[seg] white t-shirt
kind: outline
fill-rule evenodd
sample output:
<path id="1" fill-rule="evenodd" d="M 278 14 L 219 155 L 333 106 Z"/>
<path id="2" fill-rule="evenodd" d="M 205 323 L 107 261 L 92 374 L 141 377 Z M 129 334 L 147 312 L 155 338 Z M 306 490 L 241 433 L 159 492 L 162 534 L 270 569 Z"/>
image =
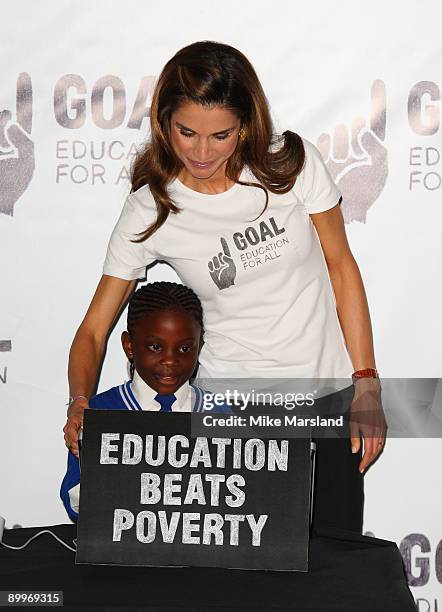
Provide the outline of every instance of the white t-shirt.
<path id="1" fill-rule="evenodd" d="M 146 266 L 158 259 L 170 263 L 184 284 L 192 288 L 201 300 L 204 310 L 205 342 L 200 355 L 199 378 L 350 378 L 353 370 L 337 315 L 335 299 L 322 249 L 309 214 L 323 212 L 335 206 L 341 195 L 331 178 L 319 152 L 312 143 L 303 139 L 307 161 L 292 190 L 283 196 L 270 193 L 268 207 L 260 217 L 266 199 L 262 189 L 236 184 L 224 193 L 209 195 L 194 191 L 176 179 L 169 185 L 169 193 L 182 212 L 169 215 L 164 225 L 142 244 L 129 241 L 156 220 L 156 205 L 147 185 L 128 196 L 119 220 L 111 236 L 104 265 L 104 274 L 126 279 L 144 278 Z M 256 181 L 247 168 L 241 176 L 242 180 Z"/>

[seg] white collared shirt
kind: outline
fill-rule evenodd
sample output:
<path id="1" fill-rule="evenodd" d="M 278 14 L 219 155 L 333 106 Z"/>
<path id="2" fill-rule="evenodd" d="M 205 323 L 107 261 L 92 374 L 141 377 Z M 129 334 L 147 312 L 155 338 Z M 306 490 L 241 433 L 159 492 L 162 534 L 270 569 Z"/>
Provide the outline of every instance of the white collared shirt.
<path id="1" fill-rule="evenodd" d="M 161 407 L 159 403 L 154 399 L 158 392 L 153 389 L 141 378 L 139 374 L 135 370 L 132 382 L 129 383 L 129 387 L 141 410 L 148 411 L 159 411 Z M 174 392 L 176 400 L 172 405 L 172 412 L 192 412 L 192 399 L 191 388 L 187 380 L 179 389 Z"/>

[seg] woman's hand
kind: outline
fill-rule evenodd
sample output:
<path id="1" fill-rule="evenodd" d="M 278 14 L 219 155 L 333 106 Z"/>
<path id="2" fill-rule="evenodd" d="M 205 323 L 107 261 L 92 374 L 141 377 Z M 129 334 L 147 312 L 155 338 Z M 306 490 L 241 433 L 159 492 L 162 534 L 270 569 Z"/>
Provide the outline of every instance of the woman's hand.
<path id="1" fill-rule="evenodd" d="M 67 421 L 63 429 L 66 447 L 78 458 L 79 457 L 78 434 L 83 425 L 84 410 L 89 408 L 88 401 L 84 398 L 78 398 L 69 406 L 67 416 L 68 416 Z"/>
<path id="2" fill-rule="evenodd" d="M 383 449 L 387 426 L 381 400 L 381 385 L 379 379 L 371 378 L 362 378 L 355 381 L 354 385 L 355 389 L 355 393 L 350 410 L 350 431 L 352 452 L 357 453 L 360 448 L 362 434 L 364 441 L 363 443 L 364 449 L 363 457 L 359 465 L 359 470 L 362 474 L 366 469 L 377 457 Z"/>
<path id="3" fill-rule="evenodd" d="M 70 394 L 74 397 L 79 397 L 68 408 L 68 418 L 63 430 L 66 445 L 75 456 L 79 457 L 78 440 L 78 432 L 82 428 L 84 409 L 88 407 L 88 401 L 78 395 L 91 396 L 96 385 L 100 366 L 102 361 L 107 337 L 113 324 L 124 307 L 136 284 L 136 280 L 125 280 L 114 277 L 103 275 L 98 285 L 85 317 L 76 333 L 70 352 L 68 369 L 69 385 Z"/>

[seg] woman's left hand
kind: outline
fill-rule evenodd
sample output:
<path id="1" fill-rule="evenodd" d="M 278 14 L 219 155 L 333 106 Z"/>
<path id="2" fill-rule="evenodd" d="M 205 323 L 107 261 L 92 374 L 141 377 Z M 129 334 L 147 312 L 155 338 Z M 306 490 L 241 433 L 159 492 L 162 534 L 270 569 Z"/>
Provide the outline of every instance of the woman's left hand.
<path id="1" fill-rule="evenodd" d="M 352 453 L 358 453 L 361 443 L 361 434 L 363 437 L 363 446 L 364 450 L 362 459 L 359 465 L 359 470 L 362 474 L 366 469 L 377 457 L 383 449 L 385 440 L 387 426 L 381 400 L 381 385 L 379 379 L 371 378 L 362 378 L 355 381 L 354 385 L 355 389 L 355 393 L 350 410 L 350 430 Z"/>

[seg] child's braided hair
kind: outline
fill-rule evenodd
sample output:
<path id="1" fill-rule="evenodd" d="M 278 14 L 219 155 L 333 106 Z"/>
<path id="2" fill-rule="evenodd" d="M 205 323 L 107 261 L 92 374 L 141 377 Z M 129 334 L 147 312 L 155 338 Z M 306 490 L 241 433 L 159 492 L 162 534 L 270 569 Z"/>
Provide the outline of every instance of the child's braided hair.
<path id="1" fill-rule="evenodd" d="M 136 320 L 148 313 L 163 310 L 179 310 L 186 311 L 196 321 L 200 324 L 202 332 L 204 331 L 203 324 L 203 314 L 201 302 L 195 293 L 189 288 L 181 284 L 163 281 L 149 283 L 143 286 L 134 293 L 129 302 L 127 320 L 127 329 L 130 334 L 132 331 Z"/>

